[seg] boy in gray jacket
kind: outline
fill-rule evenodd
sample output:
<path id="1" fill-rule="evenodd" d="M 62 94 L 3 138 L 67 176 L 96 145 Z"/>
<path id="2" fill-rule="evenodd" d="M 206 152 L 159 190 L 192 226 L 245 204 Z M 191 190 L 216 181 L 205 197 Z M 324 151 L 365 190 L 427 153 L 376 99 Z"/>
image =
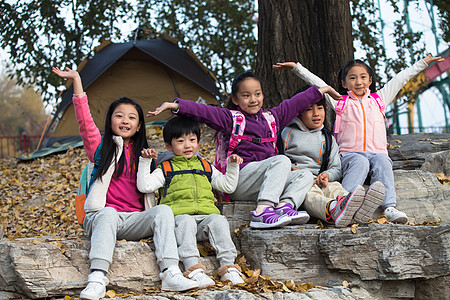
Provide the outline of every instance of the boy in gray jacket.
<path id="1" fill-rule="evenodd" d="M 333 136 L 327 132 L 323 125 L 325 118 L 325 98 L 308 108 L 308 109 L 293 120 L 291 124 L 282 131 L 281 136 L 285 155 L 291 159 L 293 172 L 303 172 L 305 181 L 310 181 L 309 191 L 305 191 L 306 195 L 303 205 L 304 209 L 312 216 L 332 224 L 338 227 L 345 227 L 354 222 L 365 223 L 369 221 L 375 210 L 381 203 L 384 198 L 385 189 L 383 184 L 375 181 L 366 192 L 362 186 L 358 186 L 351 192 L 346 191 L 338 181 L 341 177 L 341 165 L 338 146 Z M 327 134 L 329 139 L 328 144 L 331 149 L 327 149 Z"/>

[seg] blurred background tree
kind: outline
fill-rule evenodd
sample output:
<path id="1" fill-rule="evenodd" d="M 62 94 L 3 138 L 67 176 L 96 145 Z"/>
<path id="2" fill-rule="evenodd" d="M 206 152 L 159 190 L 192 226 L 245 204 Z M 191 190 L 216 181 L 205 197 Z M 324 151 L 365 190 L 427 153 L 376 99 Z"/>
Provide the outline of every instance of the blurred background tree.
<path id="1" fill-rule="evenodd" d="M 2 112 L 0 115 L 0 131 L 3 135 L 16 136 L 21 134 L 25 131 L 29 135 L 40 135 L 44 127 L 47 116 L 44 109 L 43 103 L 41 99 L 41 95 L 32 87 L 25 88 L 21 86 L 18 86 L 16 81 L 8 78 L 5 74 L 0 74 L 0 105 L 2 108 Z"/>

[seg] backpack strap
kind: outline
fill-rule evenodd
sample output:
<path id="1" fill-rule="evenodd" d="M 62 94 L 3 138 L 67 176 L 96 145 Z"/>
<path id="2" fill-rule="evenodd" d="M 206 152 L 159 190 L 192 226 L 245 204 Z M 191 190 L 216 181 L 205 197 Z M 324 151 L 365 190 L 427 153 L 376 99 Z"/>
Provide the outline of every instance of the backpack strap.
<path id="1" fill-rule="evenodd" d="M 378 94 L 379 93 L 371 93 L 370 95 L 376 102 L 379 108 L 381 113 L 386 121 L 387 123 L 387 119 L 384 112 L 385 110 L 385 105 L 381 98 Z"/>
<path id="2" fill-rule="evenodd" d="M 321 167 L 319 171 L 319 174 L 323 172 L 327 169 L 329 163 L 329 159 L 331 151 L 332 142 L 332 138 L 331 134 L 327 129 L 323 128 L 322 127 L 322 132 L 325 136 L 325 150 L 323 154 Z"/>
<path id="3" fill-rule="evenodd" d="M 90 187 L 93 183 L 95 179 L 98 169 L 100 165 L 101 157 L 101 153 L 103 138 L 100 144 L 99 144 L 94 155 L 94 165 L 93 169 L 91 173 L 91 177 L 87 188 L 87 192 L 86 195 L 89 191 Z"/>
<path id="4" fill-rule="evenodd" d="M 334 134 L 336 138 L 339 132 L 339 130 L 341 119 L 341 115 L 345 106 L 346 102 L 348 98 L 348 95 L 342 95 L 342 99 L 340 99 L 337 103 L 335 107 L 336 116 L 334 126 Z"/>
<path id="5" fill-rule="evenodd" d="M 167 193 L 167 191 L 172 179 L 175 175 L 188 174 L 192 174 L 203 175 L 207 177 L 209 182 L 211 182 L 212 176 L 212 169 L 210 164 L 208 161 L 199 158 L 203 168 L 203 170 L 194 169 L 192 170 L 187 170 L 173 171 L 173 167 L 171 161 L 169 160 L 164 161 L 160 164 L 162 170 L 165 177 L 165 187 L 163 195 L 163 197 L 165 197 Z"/>
<path id="6" fill-rule="evenodd" d="M 245 130 L 246 124 L 246 120 L 244 115 L 240 112 L 236 110 L 231 110 L 233 122 L 233 126 L 230 138 L 229 145 L 226 157 L 227 158 L 230 156 L 240 142 L 244 136 L 243 134 Z"/>

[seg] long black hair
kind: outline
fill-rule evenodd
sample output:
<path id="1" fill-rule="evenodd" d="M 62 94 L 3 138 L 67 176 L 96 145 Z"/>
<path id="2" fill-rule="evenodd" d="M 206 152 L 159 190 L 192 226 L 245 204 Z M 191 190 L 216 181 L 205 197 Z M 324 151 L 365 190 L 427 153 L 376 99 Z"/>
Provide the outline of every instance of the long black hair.
<path id="1" fill-rule="evenodd" d="M 347 94 L 348 90 L 342 86 L 342 81 L 345 81 L 346 76 L 349 71 L 353 66 L 358 65 L 364 67 L 367 71 L 372 80 L 372 82 L 369 88 L 371 93 L 375 92 L 376 90 L 376 77 L 371 67 L 361 60 L 357 59 L 353 60 L 351 60 L 346 63 L 341 69 L 339 72 L 338 79 L 338 92 L 341 94 Z"/>
<path id="2" fill-rule="evenodd" d="M 114 177 L 118 178 L 123 173 L 125 157 L 123 152 L 119 160 L 117 167 L 117 157 L 116 146 L 113 140 L 113 136 L 114 134 L 111 127 L 111 120 L 113 113 L 118 106 L 122 104 L 129 104 L 134 106 L 138 113 L 139 120 L 138 131 L 130 138 L 133 142 L 133 155 L 131 163 L 131 167 L 137 172 L 140 153 L 143 148 L 148 148 L 148 145 L 146 137 L 146 130 L 143 111 L 139 104 L 132 100 L 126 97 L 122 97 L 111 103 L 106 114 L 104 135 L 102 140 L 101 155 L 100 163 L 98 169 L 95 179 L 101 178 L 107 171 L 113 159 L 116 158 Z"/>

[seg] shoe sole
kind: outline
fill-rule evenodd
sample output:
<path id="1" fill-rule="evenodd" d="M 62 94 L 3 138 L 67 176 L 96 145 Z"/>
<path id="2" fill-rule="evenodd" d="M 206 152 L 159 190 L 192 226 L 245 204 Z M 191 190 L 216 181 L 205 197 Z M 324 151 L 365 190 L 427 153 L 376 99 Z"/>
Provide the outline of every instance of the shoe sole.
<path id="1" fill-rule="evenodd" d="M 384 185 L 380 182 L 376 182 L 371 185 L 368 189 L 364 198 L 363 204 L 360 207 L 355 214 L 354 219 L 357 223 L 368 223 L 376 209 L 379 207 L 384 200 L 385 196 L 385 189 Z"/>
<path id="2" fill-rule="evenodd" d="M 80 293 L 80 299 L 89 300 L 97 300 L 101 298 L 104 298 L 106 294 L 106 292 L 104 292 L 98 297 L 88 296 L 84 295 L 86 296 L 82 296 Z"/>
<path id="3" fill-rule="evenodd" d="M 356 212 L 361 206 L 364 200 L 364 188 L 361 186 L 359 186 L 353 190 L 352 194 L 348 200 L 346 208 L 342 211 L 340 215 L 335 222 L 335 226 L 338 227 L 344 227 L 348 226 L 351 222 Z"/>
<path id="4" fill-rule="evenodd" d="M 161 289 L 163 291 L 173 291 L 177 292 L 190 290 L 194 289 L 199 288 L 198 284 L 194 284 L 194 285 L 186 287 L 173 287 L 173 288 L 166 286 L 162 286 Z"/>
<path id="5" fill-rule="evenodd" d="M 291 222 L 291 218 L 286 216 L 287 217 L 280 218 L 277 222 L 269 224 L 270 223 L 259 222 L 255 222 L 251 221 L 250 223 L 250 227 L 252 228 L 259 229 L 263 229 L 279 227 L 284 226 L 290 223 Z"/>
<path id="6" fill-rule="evenodd" d="M 290 225 L 302 225 L 308 222 L 310 218 L 310 216 L 306 214 L 307 215 L 303 214 L 302 215 L 298 215 L 294 217 L 290 216 L 289 216 L 291 219 Z"/>
<path id="7" fill-rule="evenodd" d="M 395 223 L 399 223 L 404 224 L 408 222 L 408 218 L 406 217 L 407 218 L 403 217 L 399 217 L 401 218 L 397 218 L 396 220 L 387 220 L 390 222 Z"/>

